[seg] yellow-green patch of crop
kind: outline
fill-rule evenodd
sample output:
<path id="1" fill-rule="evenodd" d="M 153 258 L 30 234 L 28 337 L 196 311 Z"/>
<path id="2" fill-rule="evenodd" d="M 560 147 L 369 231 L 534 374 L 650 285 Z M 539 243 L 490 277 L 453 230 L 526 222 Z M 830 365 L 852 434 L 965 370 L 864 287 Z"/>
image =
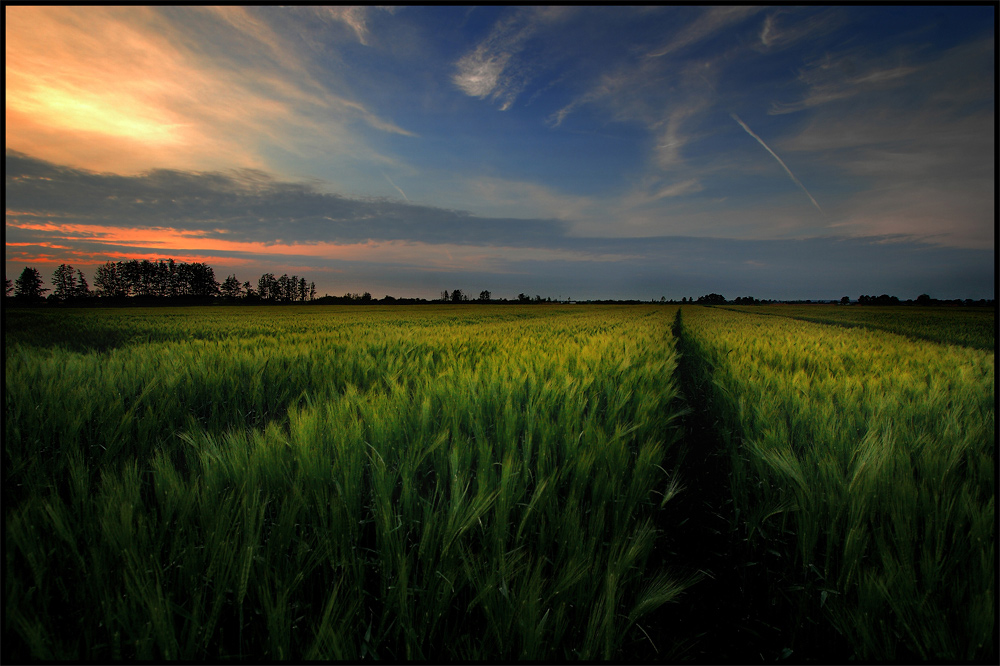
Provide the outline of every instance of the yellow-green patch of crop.
<path id="1" fill-rule="evenodd" d="M 715 388 L 713 405 L 731 438 L 734 496 L 753 538 L 772 547 L 784 533 L 792 535 L 795 551 L 788 554 L 806 580 L 811 607 L 831 620 L 863 659 L 913 658 L 955 660 L 982 659 L 993 650 L 995 521 L 994 355 L 989 351 L 921 342 L 878 330 L 832 327 L 785 318 L 710 308 L 682 308 L 683 328 L 692 348 L 710 368 Z"/>
<path id="2" fill-rule="evenodd" d="M 726 306 L 736 310 L 777 315 L 807 321 L 851 327 L 860 327 L 891 332 L 917 339 L 964 346 L 991 351 L 995 346 L 996 322 L 996 309 L 991 307 L 925 306 L 849 306 L 818 304 L 810 305 L 794 305 L 778 304 L 763 306 Z"/>
<path id="3" fill-rule="evenodd" d="M 79 315 L 97 330 L 122 330 L 123 344 L 80 351 L 62 344 L 8 345 L 5 368 L 4 462 L 6 652 L 16 658 L 63 659 L 527 659 L 615 658 L 631 640 L 644 639 L 643 617 L 680 594 L 687 583 L 651 566 L 650 554 L 658 536 L 653 520 L 678 487 L 661 465 L 677 434 L 676 356 L 670 330 L 671 312 L 661 308 L 477 307 L 427 308 L 221 308 L 162 310 Z"/>

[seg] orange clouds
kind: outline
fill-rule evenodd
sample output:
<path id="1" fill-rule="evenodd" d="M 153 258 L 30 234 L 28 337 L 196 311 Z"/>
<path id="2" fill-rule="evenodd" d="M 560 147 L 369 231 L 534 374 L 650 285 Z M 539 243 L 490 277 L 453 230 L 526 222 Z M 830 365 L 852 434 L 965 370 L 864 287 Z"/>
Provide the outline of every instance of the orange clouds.
<path id="1" fill-rule="evenodd" d="M 149 228 L 126 228 L 107 226 L 57 223 L 17 217 L 17 213 L 8 210 L 6 227 L 24 231 L 42 232 L 35 242 L 7 243 L 7 260 L 44 263 L 62 263 L 68 255 L 73 255 L 72 262 L 100 263 L 109 259 L 156 259 L 172 257 L 178 260 L 204 262 L 217 266 L 235 266 L 259 263 L 264 256 L 268 262 L 284 264 L 302 262 L 316 265 L 325 261 L 354 262 L 408 266 L 423 271 L 470 271 L 487 270 L 499 273 L 517 272 L 516 263 L 510 263 L 513 256 L 519 261 L 585 261 L 617 262 L 635 258 L 627 254 L 582 252 L 563 249 L 520 248 L 458 244 L 437 244 L 398 240 L 339 243 L 333 242 L 273 243 L 227 240 L 225 230 L 189 231 L 165 227 Z M 48 250 L 58 250 L 59 260 L 51 259 Z"/>
<path id="2" fill-rule="evenodd" d="M 6 103 L 6 147 L 56 163 L 105 172 L 135 173 L 154 168 L 213 170 L 237 167 L 268 168 L 264 145 L 301 155 L 323 150 L 371 158 L 375 156 L 347 126 L 357 120 L 381 131 L 409 133 L 376 116 L 359 103 L 330 92 L 309 74 L 306 58 L 299 57 L 294 40 L 284 40 L 240 8 L 211 9 L 193 8 L 167 12 L 146 7 L 9 7 L 5 9 Z"/>
<path id="3" fill-rule="evenodd" d="M 6 146 L 54 161 L 99 170 L 134 172 L 158 163 L 191 166 L 200 161 L 197 148 L 202 133 L 176 110 L 174 103 L 185 94 L 178 81 L 185 77 L 194 82 L 198 78 L 167 39 L 129 24 L 126 17 L 148 23 L 152 18 L 149 9 L 10 7 L 6 9 Z"/>

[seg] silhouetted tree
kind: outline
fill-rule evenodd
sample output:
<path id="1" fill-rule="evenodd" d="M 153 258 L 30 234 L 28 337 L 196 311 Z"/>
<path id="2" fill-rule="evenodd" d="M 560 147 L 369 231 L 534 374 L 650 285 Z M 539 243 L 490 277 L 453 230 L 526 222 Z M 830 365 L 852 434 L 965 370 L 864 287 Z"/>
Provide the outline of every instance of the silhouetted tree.
<path id="1" fill-rule="evenodd" d="M 450 295 L 448 290 L 443 290 L 440 295 L 441 296 L 441 300 L 446 302 L 450 300 Z"/>
<path id="2" fill-rule="evenodd" d="M 235 274 L 230 274 L 223 282 L 220 288 L 220 291 L 223 297 L 231 299 L 239 298 L 241 294 L 241 282 L 236 278 Z"/>
<path id="3" fill-rule="evenodd" d="M 848 305 L 850 302 L 850 298 L 849 296 L 845 296 L 841 298 L 840 303 L 843 305 Z"/>
<path id="4" fill-rule="evenodd" d="M 91 296 L 91 293 L 88 282 L 81 269 L 77 269 L 76 286 L 72 297 L 79 298 L 86 298 Z"/>
<path id="5" fill-rule="evenodd" d="M 99 296 L 111 298 L 125 296 L 126 294 L 125 288 L 119 272 L 119 263 L 109 261 L 98 267 L 95 272 L 95 287 Z"/>
<path id="6" fill-rule="evenodd" d="M 12 293 L 14 289 L 13 283 L 10 279 L 5 277 L 5 296 L 9 297 Z"/>
<path id="7" fill-rule="evenodd" d="M 461 289 L 456 289 L 451 292 L 451 301 L 454 303 L 459 303 L 464 300 L 468 300 L 467 296 L 463 293 Z"/>
<path id="8" fill-rule="evenodd" d="M 526 302 L 530 302 L 530 299 L 531 300 L 529 296 L 523 293 L 519 293 L 518 296 L 518 301 L 523 303 Z"/>
<path id="9" fill-rule="evenodd" d="M 219 291 L 219 284 L 215 278 L 214 269 L 205 263 L 197 262 L 190 264 L 182 264 L 182 266 L 187 266 L 187 272 L 188 280 L 187 291 L 189 295 L 199 297 L 209 297 L 218 295 Z"/>
<path id="10" fill-rule="evenodd" d="M 175 261 L 171 257 L 167 261 L 167 273 L 166 277 L 168 286 L 166 295 L 172 298 L 178 295 L 179 288 L 178 283 L 177 266 Z"/>
<path id="11" fill-rule="evenodd" d="M 918 296 L 916 300 L 917 304 L 922 305 L 930 305 L 932 298 L 927 294 L 925 293 Z"/>
<path id="12" fill-rule="evenodd" d="M 259 278 L 257 293 L 261 300 L 266 301 L 270 301 L 276 299 L 276 283 L 275 276 L 271 273 L 266 273 Z"/>
<path id="13" fill-rule="evenodd" d="M 74 296 L 76 292 L 76 278 L 73 267 L 67 264 L 60 264 L 53 273 L 51 281 L 54 288 L 51 296 L 58 300 L 66 300 Z"/>
<path id="14" fill-rule="evenodd" d="M 316 290 L 315 284 L 314 282 L 310 282 L 310 286 L 309 297 L 310 300 L 315 300 Z"/>
<path id="15" fill-rule="evenodd" d="M 36 300 L 41 298 L 45 292 L 50 290 L 42 287 L 43 282 L 40 274 L 37 269 L 29 267 L 25 267 L 15 284 L 15 297 L 25 300 Z"/>
<path id="16" fill-rule="evenodd" d="M 299 279 L 297 275 L 293 275 L 287 279 L 285 286 L 285 291 L 284 298 L 286 302 L 292 302 L 298 299 L 298 293 Z"/>
<path id="17" fill-rule="evenodd" d="M 159 296 L 161 291 L 159 287 L 158 265 L 145 259 L 137 265 L 138 294 L 142 296 Z"/>
<path id="18" fill-rule="evenodd" d="M 484 302 L 489 301 L 491 297 L 491 292 L 487 290 L 480 291 L 479 301 Z"/>

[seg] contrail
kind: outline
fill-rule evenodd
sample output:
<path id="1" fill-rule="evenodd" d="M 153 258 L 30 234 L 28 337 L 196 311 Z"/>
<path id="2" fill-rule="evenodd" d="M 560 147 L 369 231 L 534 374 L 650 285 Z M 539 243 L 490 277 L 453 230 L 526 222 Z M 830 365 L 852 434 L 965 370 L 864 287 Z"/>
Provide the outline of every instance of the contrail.
<path id="1" fill-rule="evenodd" d="M 407 202 L 409 201 L 406 195 L 384 172 L 380 172 L 384 177 L 403 197 Z"/>
<path id="2" fill-rule="evenodd" d="M 797 186 L 805 193 L 816 208 L 822 213 L 824 212 L 814 198 L 790 170 L 780 157 L 757 135 L 734 113 L 730 113 L 731 117 L 752 137 L 760 143 L 778 162 Z"/>

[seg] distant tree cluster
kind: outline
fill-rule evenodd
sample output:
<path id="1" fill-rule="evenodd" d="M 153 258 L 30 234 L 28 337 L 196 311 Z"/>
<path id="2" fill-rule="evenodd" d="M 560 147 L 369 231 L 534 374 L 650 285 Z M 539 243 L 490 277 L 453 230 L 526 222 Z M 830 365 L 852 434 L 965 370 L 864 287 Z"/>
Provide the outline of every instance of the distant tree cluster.
<path id="1" fill-rule="evenodd" d="M 726 304 L 726 299 L 722 295 L 715 293 L 711 293 L 706 295 L 698 297 L 697 303 L 702 304 L 714 305 L 717 304 Z"/>
<path id="2" fill-rule="evenodd" d="M 901 303 L 898 297 L 885 294 L 877 296 L 861 295 L 858 299 L 858 304 L 865 305 L 897 305 Z"/>
<path id="3" fill-rule="evenodd" d="M 308 283 L 305 279 L 295 275 L 290 276 L 284 274 L 278 278 L 271 273 L 266 273 L 258 279 L 256 292 L 248 282 L 241 285 L 234 275 L 229 276 L 223 284 L 221 288 L 223 296 L 233 299 L 244 298 L 269 302 L 302 302 L 315 299 L 315 283 Z"/>
<path id="4" fill-rule="evenodd" d="M 375 299 L 370 292 L 365 292 L 361 294 L 355 293 L 346 293 L 342 296 L 333 296 L 325 295 L 309 302 L 319 305 L 357 305 L 380 304 L 425 304 L 430 302 L 422 298 L 408 298 L 402 297 L 398 298 L 386 294 L 382 299 Z"/>
<path id="5" fill-rule="evenodd" d="M 92 295 L 87 281 L 82 271 L 78 269 L 74 270 L 73 266 L 66 264 L 62 264 L 54 271 L 51 282 L 54 288 L 49 298 L 60 301 L 85 298 Z"/>
<path id="6" fill-rule="evenodd" d="M 65 301 L 86 298 L 92 294 L 85 276 L 79 269 L 75 271 L 71 265 L 61 264 L 54 272 L 51 279 L 54 288 L 48 298 L 54 301 Z M 39 301 L 49 289 L 43 286 L 41 274 L 36 268 L 26 267 L 22 272 L 14 285 L 7 278 L 5 295 L 10 296 L 13 291 L 15 297 L 23 301 Z"/>
<path id="7" fill-rule="evenodd" d="M 970 298 L 962 299 L 956 299 L 944 300 L 933 298 L 925 293 L 917 297 L 916 302 L 917 305 L 953 305 L 976 306 L 991 306 L 995 304 L 994 299 L 984 299 L 974 300 Z"/>
<path id="8" fill-rule="evenodd" d="M 438 302 L 451 303 L 464 303 L 468 302 L 487 303 L 504 303 L 509 302 L 506 298 L 498 299 L 494 299 L 491 291 L 487 290 L 480 291 L 478 297 L 473 299 L 468 292 L 461 289 L 455 289 L 451 291 L 447 290 L 440 291 Z M 517 297 L 516 302 L 523 303 L 531 303 L 552 302 L 551 297 L 544 298 L 538 294 L 533 298 L 521 292 Z"/>
<path id="9" fill-rule="evenodd" d="M 745 297 L 738 297 L 733 300 L 733 303 L 739 305 L 758 305 L 762 302 L 752 296 L 747 296 Z"/>
<path id="10" fill-rule="evenodd" d="M 153 262 L 146 260 L 133 260 L 126 261 L 107 262 L 97 268 L 94 280 L 97 295 L 105 298 L 148 297 L 170 298 L 183 297 L 207 297 L 216 296 L 219 292 L 219 286 L 212 267 L 204 263 L 196 262 L 192 263 L 176 262 L 172 259 Z"/>
<path id="11" fill-rule="evenodd" d="M 314 300 L 316 295 L 315 284 L 297 276 L 263 274 L 257 282 L 256 290 L 250 281 L 241 283 L 234 275 L 230 275 L 220 285 L 211 266 L 201 262 L 187 263 L 167 259 L 153 262 L 148 260 L 109 261 L 97 267 L 94 278 L 94 290 L 91 289 L 83 272 L 63 263 L 52 273 L 51 282 L 53 289 L 47 300 L 58 302 L 71 302 L 93 297 L 104 299 L 149 298 L 159 299 L 220 297 L 230 300 L 241 300 L 253 302 L 302 302 Z M 5 294 L 24 302 L 40 301 L 50 289 L 43 287 L 42 275 L 34 267 L 26 267 L 14 284 L 7 278 Z"/>

